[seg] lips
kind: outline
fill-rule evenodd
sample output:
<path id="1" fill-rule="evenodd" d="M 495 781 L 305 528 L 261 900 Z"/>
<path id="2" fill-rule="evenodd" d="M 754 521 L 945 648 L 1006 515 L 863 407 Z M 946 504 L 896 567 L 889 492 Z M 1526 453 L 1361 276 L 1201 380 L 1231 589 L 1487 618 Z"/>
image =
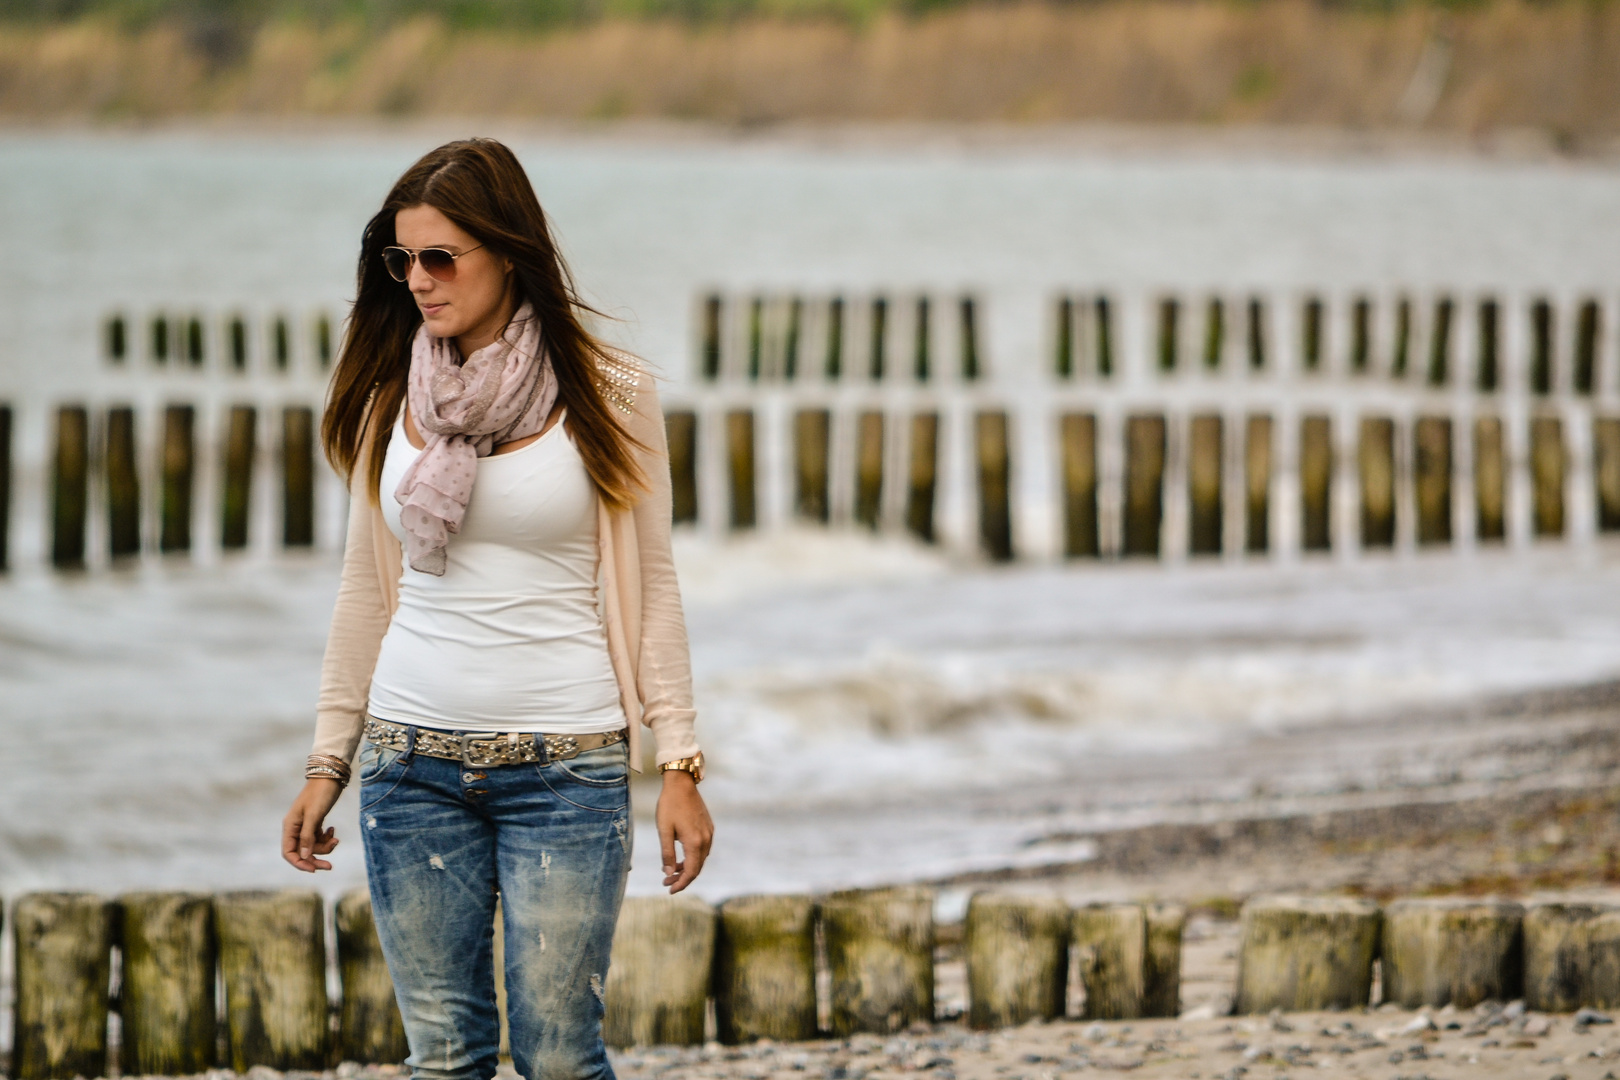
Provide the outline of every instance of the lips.
<path id="1" fill-rule="evenodd" d="M 428 304 L 418 305 L 425 317 L 432 317 L 440 313 L 449 306 L 445 303 L 439 303 L 437 304 Z"/>

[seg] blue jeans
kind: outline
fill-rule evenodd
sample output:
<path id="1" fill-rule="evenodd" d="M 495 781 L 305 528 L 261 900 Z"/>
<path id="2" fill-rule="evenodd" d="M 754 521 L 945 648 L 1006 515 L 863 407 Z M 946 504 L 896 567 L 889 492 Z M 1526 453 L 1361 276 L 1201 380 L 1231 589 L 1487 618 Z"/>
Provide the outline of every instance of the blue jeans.
<path id="1" fill-rule="evenodd" d="M 366 743 L 360 757 L 360 813 L 375 922 L 406 1028 L 413 1077 L 423 1080 L 490 1080 L 498 1064 L 499 1028 L 494 986 L 493 929 L 497 892 L 502 900 L 509 1042 L 515 1066 L 529 1080 L 615 1080 L 600 1033 L 611 943 L 624 890 L 633 835 L 629 820 L 628 753 L 623 742 L 557 761 L 479 768 Z"/>

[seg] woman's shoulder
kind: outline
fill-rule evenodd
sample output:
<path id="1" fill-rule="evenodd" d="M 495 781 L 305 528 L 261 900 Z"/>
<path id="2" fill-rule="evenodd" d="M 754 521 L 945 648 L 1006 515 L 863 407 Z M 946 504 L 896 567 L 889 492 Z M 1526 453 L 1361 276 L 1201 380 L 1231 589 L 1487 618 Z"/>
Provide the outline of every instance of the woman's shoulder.
<path id="1" fill-rule="evenodd" d="M 596 366 L 598 386 L 608 402 L 628 414 L 635 414 L 638 402 L 655 393 L 654 380 L 645 361 L 631 353 L 611 346 L 603 346 L 598 353 Z"/>

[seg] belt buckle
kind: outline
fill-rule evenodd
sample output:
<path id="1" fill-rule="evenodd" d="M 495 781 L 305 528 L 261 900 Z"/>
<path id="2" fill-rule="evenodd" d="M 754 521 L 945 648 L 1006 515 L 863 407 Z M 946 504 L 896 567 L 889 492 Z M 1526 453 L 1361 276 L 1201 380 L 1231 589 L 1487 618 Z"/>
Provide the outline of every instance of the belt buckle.
<path id="1" fill-rule="evenodd" d="M 498 733 L 463 734 L 460 738 L 461 763 L 466 766 L 497 766 L 503 763 L 500 759 L 500 752 L 498 748 L 491 751 L 484 751 L 486 758 L 475 760 L 472 756 L 472 743 L 477 742 L 495 742 L 499 737 Z"/>

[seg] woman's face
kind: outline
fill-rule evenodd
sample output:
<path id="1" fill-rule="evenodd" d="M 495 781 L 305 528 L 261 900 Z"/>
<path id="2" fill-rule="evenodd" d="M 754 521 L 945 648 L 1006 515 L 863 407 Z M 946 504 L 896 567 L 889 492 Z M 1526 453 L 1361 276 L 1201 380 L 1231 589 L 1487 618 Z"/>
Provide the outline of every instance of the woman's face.
<path id="1" fill-rule="evenodd" d="M 415 259 L 411 264 L 406 282 L 420 310 L 429 333 L 437 337 L 456 339 L 463 358 L 494 341 L 515 311 L 510 288 L 511 263 L 490 250 L 432 206 L 418 205 L 399 210 L 395 219 L 395 243 L 408 249 L 442 248 L 456 254 L 454 279 L 446 283 L 429 275 Z"/>

